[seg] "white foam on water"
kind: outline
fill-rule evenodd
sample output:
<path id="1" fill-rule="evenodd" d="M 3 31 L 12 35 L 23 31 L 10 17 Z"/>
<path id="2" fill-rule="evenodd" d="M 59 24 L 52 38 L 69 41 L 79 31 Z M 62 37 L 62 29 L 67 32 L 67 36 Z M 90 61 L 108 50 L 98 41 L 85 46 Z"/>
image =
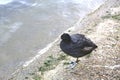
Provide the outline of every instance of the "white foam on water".
<path id="1" fill-rule="evenodd" d="M 34 3 L 30 6 L 38 6 L 38 3 Z"/>
<path id="2" fill-rule="evenodd" d="M 11 28 L 9 32 L 15 32 L 18 28 L 19 30 L 19 27 L 23 24 L 20 22 L 16 22 L 18 23 L 14 23 Z"/>
<path id="3" fill-rule="evenodd" d="M 27 4 L 27 2 L 23 1 L 18 1 L 23 4 Z"/>
<path id="4" fill-rule="evenodd" d="M 37 7 L 39 4 L 37 2 L 33 3 L 31 3 L 24 1 L 19 1 L 20 3 L 25 5 L 28 6 L 35 7 L 33 6 Z"/>
<path id="5" fill-rule="evenodd" d="M 0 40 L 0 46 L 9 40 L 9 39 L 14 32 L 16 32 L 16 30 L 18 30 L 22 24 L 21 22 L 16 22 L 18 23 L 15 23 L 10 26 L 10 30 L 3 35 Z"/>
<path id="6" fill-rule="evenodd" d="M 4 5 L 9 3 L 13 1 L 14 0 L 0 0 L 0 5 Z"/>
<path id="7" fill-rule="evenodd" d="M 23 1 L 17 1 L 20 2 L 20 3 L 28 6 L 32 6 L 31 5 L 29 2 Z"/>

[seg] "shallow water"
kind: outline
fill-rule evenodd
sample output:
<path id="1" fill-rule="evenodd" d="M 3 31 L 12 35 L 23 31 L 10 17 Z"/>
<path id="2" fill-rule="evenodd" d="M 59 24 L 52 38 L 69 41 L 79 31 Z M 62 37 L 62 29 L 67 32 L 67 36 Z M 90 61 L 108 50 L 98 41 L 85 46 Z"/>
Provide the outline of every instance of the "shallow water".
<path id="1" fill-rule="evenodd" d="M 103 3 L 103 0 L 1 0 L 0 3 L 0 74 L 1 76 L 6 74 L 7 75 L 14 71 L 17 67 L 23 64 L 24 62 L 37 54 L 38 50 L 44 48 L 47 44 L 51 42 L 61 33 L 68 28 L 74 25 L 74 23 L 76 23 L 78 19 L 83 18 L 87 13 L 96 8 L 101 4 Z"/>

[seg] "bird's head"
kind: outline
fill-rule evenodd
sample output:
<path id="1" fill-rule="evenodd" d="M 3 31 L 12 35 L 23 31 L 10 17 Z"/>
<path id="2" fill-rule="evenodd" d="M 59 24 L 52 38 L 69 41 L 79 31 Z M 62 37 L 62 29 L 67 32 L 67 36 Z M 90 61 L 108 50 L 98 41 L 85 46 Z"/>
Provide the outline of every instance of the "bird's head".
<path id="1" fill-rule="evenodd" d="M 65 33 L 61 35 L 61 39 L 65 42 L 67 43 L 71 42 L 71 38 L 69 34 L 67 33 Z"/>

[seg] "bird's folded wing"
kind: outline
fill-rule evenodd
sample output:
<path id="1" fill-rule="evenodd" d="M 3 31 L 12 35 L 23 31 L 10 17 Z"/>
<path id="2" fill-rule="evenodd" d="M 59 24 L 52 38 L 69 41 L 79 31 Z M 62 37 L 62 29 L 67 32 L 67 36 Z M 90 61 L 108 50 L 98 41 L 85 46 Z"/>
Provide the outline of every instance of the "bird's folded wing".
<path id="1" fill-rule="evenodd" d="M 92 47 L 85 47 L 81 50 L 85 51 L 89 51 L 92 50 Z"/>

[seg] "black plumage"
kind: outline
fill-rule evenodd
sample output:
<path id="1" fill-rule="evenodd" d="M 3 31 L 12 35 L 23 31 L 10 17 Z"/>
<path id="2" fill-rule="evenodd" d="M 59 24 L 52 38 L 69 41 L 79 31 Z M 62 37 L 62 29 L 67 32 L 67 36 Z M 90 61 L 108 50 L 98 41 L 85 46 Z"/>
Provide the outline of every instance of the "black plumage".
<path id="1" fill-rule="evenodd" d="M 66 33 L 62 34 L 61 37 L 62 41 L 60 43 L 60 47 L 64 53 L 65 53 L 73 57 L 77 58 L 76 62 L 78 62 L 78 58 L 86 55 L 91 53 L 91 52 L 97 48 L 97 45 L 94 43 L 89 39 L 84 36 L 86 35 L 80 34 L 76 34 L 70 35 Z"/>

